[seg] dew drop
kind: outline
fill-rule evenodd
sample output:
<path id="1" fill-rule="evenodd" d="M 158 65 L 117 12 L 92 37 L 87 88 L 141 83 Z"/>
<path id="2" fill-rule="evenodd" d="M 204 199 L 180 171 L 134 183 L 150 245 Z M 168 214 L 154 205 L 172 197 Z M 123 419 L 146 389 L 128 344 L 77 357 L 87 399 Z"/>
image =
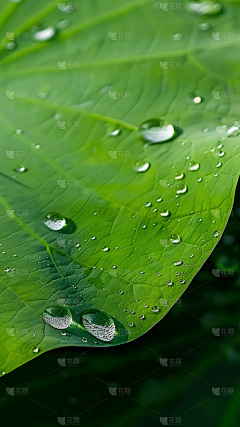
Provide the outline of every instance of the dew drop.
<path id="1" fill-rule="evenodd" d="M 58 231 L 63 229 L 66 225 L 66 219 L 62 217 L 57 213 L 56 212 L 52 212 L 48 214 L 47 213 L 46 218 L 47 218 L 45 222 L 44 220 L 44 224 L 50 229 L 54 231 Z"/>
<path id="2" fill-rule="evenodd" d="M 33 353 L 37 353 L 41 350 L 37 347 L 36 347 L 32 350 Z"/>
<path id="3" fill-rule="evenodd" d="M 240 129 L 239 131 L 239 127 L 235 126 L 231 126 L 228 130 L 227 132 L 227 136 L 235 136 L 239 135 Z"/>
<path id="4" fill-rule="evenodd" d="M 174 265 L 177 266 L 184 264 L 183 263 L 183 262 L 179 260 L 180 261 L 175 262 Z"/>
<path id="5" fill-rule="evenodd" d="M 141 313 L 140 318 L 142 321 L 145 317 L 145 315 L 143 314 L 142 315 Z"/>
<path id="6" fill-rule="evenodd" d="M 198 178 L 198 180 L 196 181 L 201 182 L 202 180 L 202 178 Z"/>
<path id="7" fill-rule="evenodd" d="M 16 47 L 16 43 L 13 41 L 9 42 L 8 42 L 6 46 L 7 51 L 8 50 L 12 50 Z"/>
<path id="8" fill-rule="evenodd" d="M 72 322 L 72 315 L 70 311 L 67 307 L 55 306 L 46 309 L 43 314 L 43 318 L 46 323 L 56 329 L 65 329 L 71 326 Z"/>
<path id="9" fill-rule="evenodd" d="M 162 198 L 158 198 L 157 201 L 157 202 L 161 202 L 162 200 Z"/>
<path id="10" fill-rule="evenodd" d="M 145 225 L 143 225 L 142 228 L 145 229 L 148 227 Z"/>
<path id="11" fill-rule="evenodd" d="M 119 291 L 119 295 L 120 293 L 121 295 L 125 293 L 123 291 Z"/>
<path id="12" fill-rule="evenodd" d="M 186 283 L 185 279 L 181 279 L 180 282 L 180 284 L 185 284 Z"/>
<path id="13" fill-rule="evenodd" d="M 195 256 L 192 254 L 191 253 L 190 258 L 193 258 Z"/>
<path id="14" fill-rule="evenodd" d="M 189 1 L 186 3 L 186 7 L 188 11 L 195 13 L 201 16 L 208 15 L 215 15 L 219 14 L 222 10 L 222 4 L 214 1 L 209 0 L 203 1 L 205 0 L 201 1 Z"/>
<path id="15" fill-rule="evenodd" d="M 177 244 L 181 242 L 181 237 L 179 235 L 175 234 L 174 233 L 171 237 L 171 239 L 170 239 L 172 243 Z"/>
<path id="16" fill-rule="evenodd" d="M 167 210 L 162 210 L 161 212 L 161 216 L 165 217 L 169 216 L 170 212 Z"/>
<path id="17" fill-rule="evenodd" d="M 35 147 L 35 149 L 39 150 L 41 147 L 41 145 L 40 144 L 36 144 Z"/>
<path id="18" fill-rule="evenodd" d="M 134 325 L 131 321 L 129 324 L 129 327 L 133 327 Z"/>
<path id="19" fill-rule="evenodd" d="M 176 180 L 180 180 L 184 178 L 184 176 L 185 176 L 183 172 L 176 172 L 175 174 L 175 178 Z"/>
<path id="20" fill-rule="evenodd" d="M 219 232 L 217 231 L 215 231 L 213 235 L 213 237 L 218 237 L 219 236 Z"/>
<path id="21" fill-rule="evenodd" d="M 177 188 L 176 192 L 178 193 L 176 194 L 183 194 L 187 192 L 187 186 L 184 184 L 178 184 L 176 188 Z"/>
<path id="22" fill-rule="evenodd" d="M 103 252 L 107 252 L 111 249 L 109 247 L 105 246 L 102 248 Z"/>
<path id="23" fill-rule="evenodd" d="M 152 309 L 153 314 L 154 313 L 158 313 L 160 309 L 159 308 L 158 306 L 153 306 Z"/>
<path id="24" fill-rule="evenodd" d="M 202 31 L 207 31 L 210 27 L 211 26 L 207 23 L 201 23 L 200 22 L 199 27 Z"/>
<path id="25" fill-rule="evenodd" d="M 196 104 L 200 104 L 202 101 L 202 97 L 200 96 L 198 96 L 194 94 L 190 94 L 187 96 L 187 100 L 189 103 Z"/>
<path id="26" fill-rule="evenodd" d="M 18 134 L 18 135 L 23 133 L 22 129 L 18 128 L 16 130 L 15 128 L 15 133 Z"/>
<path id="27" fill-rule="evenodd" d="M 113 264 L 112 269 L 116 269 L 117 267 L 118 266 L 114 265 Z"/>
<path id="28" fill-rule="evenodd" d="M 33 33 L 33 39 L 37 41 L 46 41 L 51 39 L 56 35 L 56 31 L 54 27 L 47 27 L 47 28 L 40 30 L 37 31 Z"/>
<path id="29" fill-rule="evenodd" d="M 139 128 L 139 131 L 144 140 L 148 141 L 151 144 L 168 141 L 169 140 L 173 138 L 176 134 L 174 127 L 172 124 L 163 125 L 159 119 L 151 119 L 142 123 Z"/>
<path id="30" fill-rule="evenodd" d="M 64 20 L 58 21 L 56 25 L 57 28 L 59 29 L 63 29 L 69 26 L 70 22 L 69 20 L 65 19 Z"/>
<path id="31" fill-rule="evenodd" d="M 174 41 L 180 41 L 182 38 L 183 37 L 181 33 L 177 33 L 175 34 L 174 34 L 172 38 L 173 38 Z"/>
<path id="32" fill-rule="evenodd" d="M 89 310 L 82 314 L 81 318 L 81 322 L 85 329 L 92 335 L 102 341 L 107 342 L 112 341 L 115 335 L 115 325 L 113 319 L 107 314 L 101 311 L 97 310 Z"/>
<path id="33" fill-rule="evenodd" d="M 151 207 L 152 205 L 152 203 L 148 202 L 146 204 L 145 202 L 145 207 Z"/>
<path id="34" fill-rule="evenodd" d="M 170 286 L 171 286 L 175 283 L 172 281 L 167 281 L 167 285 Z"/>
<path id="35" fill-rule="evenodd" d="M 200 165 L 200 164 L 193 161 L 192 161 L 188 163 L 190 164 L 189 165 L 188 169 L 191 171 L 195 171 L 199 169 Z"/>
<path id="36" fill-rule="evenodd" d="M 13 169 L 17 172 L 22 173 L 23 173 L 27 171 L 27 168 L 23 167 L 20 167 L 18 168 Z"/>
<path id="37" fill-rule="evenodd" d="M 137 161 L 136 163 L 135 161 L 134 169 L 135 171 L 140 173 L 145 172 L 150 168 L 150 163 L 146 161 Z"/>

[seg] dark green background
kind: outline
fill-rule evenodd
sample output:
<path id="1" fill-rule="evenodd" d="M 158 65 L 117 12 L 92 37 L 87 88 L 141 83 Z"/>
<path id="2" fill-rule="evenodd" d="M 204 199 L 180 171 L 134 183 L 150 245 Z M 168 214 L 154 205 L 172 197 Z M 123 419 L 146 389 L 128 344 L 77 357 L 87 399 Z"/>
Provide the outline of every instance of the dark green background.
<path id="1" fill-rule="evenodd" d="M 238 426 L 240 419 L 240 357 L 239 353 L 240 335 L 239 327 L 240 277 L 239 271 L 240 203 L 240 186 L 238 186 L 234 208 L 222 239 L 213 253 L 180 300 L 163 320 L 143 336 L 131 343 L 107 349 L 85 349 L 79 348 L 59 349 L 43 355 L 1 378 L 0 387 L 0 401 L 1 425 L 16 426 L 59 426 L 58 417 L 65 417 L 66 425 L 76 425 L 110 427 L 115 426 L 162 426 L 158 417 L 168 417 L 168 425 L 199 426 Z M 181 359 L 180 366 L 173 367 L 171 359 L 168 363 L 172 366 L 161 366 L 159 358 Z M 230 328 L 231 332 L 221 329 L 219 337 L 212 334 L 212 328 Z M 11 396 L 6 392 L 6 387 L 14 387 L 15 395 Z M 117 395 L 110 395 L 108 387 L 117 387 Z M 223 395 L 225 388 L 233 388 L 233 395 Z M 212 392 L 212 387 L 220 387 L 220 395 L 216 396 Z M 58 359 L 66 359 L 66 367 L 60 366 Z M 20 395 L 19 389 L 27 388 L 26 395 Z M 218 269 L 219 277 L 215 277 L 212 269 Z"/>

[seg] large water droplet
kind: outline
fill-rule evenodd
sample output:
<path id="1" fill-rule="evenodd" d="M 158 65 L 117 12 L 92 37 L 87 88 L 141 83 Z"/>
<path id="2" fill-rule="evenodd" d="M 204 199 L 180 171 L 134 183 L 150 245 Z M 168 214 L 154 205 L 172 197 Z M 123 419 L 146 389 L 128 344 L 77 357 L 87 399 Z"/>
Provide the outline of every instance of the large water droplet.
<path id="1" fill-rule="evenodd" d="M 175 171 L 175 178 L 176 180 L 180 180 L 184 178 L 184 176 L 185 176 L 183 172 L 181 172 L 177 171 L 176 173 Z"/>
<path id="2" fill-rule="evenodd" d="M 150 163 L 146 161 L 137 161 L 136 163 L 135 161 L 134 170 L 137 172 L 141 172 L 139 173 L 147 171 L 150 167 Z"/>
<path id="3" fill-rule="evenodd" d="M 139 128 L 139 131 L 144 140 L 148 141 L 151 144 L 168 141 L 168 140 L 172 139 L 175 135 L 175 130 L 173 125 L 171 124 L 163 125 L 159 119 L 151 119 L 142 123 Z"/>
<path id="4" fill-rule="evenodd" d="M 82 314 L 81 318 L 81 322 L 85 329 L 92 335 L 102 341 L 108 342 L 113 340 L 115 333 L 115 325 L 113 319 L 107 314 L 101 311 L 97 310 L 92 310 Z"/>
<path id="5" fill-rule="evenodd" d="M 56 29 L 53 27 L 48 27 L 37 31 L 33 33 L 33 39 L 37 41 L 46 41 L 51 39 L 55 36 L 56 32 Z"/>
<path id="6" fill-rule="evenodd" d="M 168 216 L 169 216 L 170 212 L 167 210 L 165 209 L 161 211 L 161 216 L 165 217 Z"/>
<path id="7" fill-rule="evenodd" d="M 184 184 L 178 184 L 176 188 L 177 188 L 176 192 L 178 193 L 176 194 L 183 194 L 187 192 L 187 186 Z"/>
<path id="8" fill-rule="evenodd" d="M 170 239 L 172 243 L 177 244 L 181 242 L 181 237 L 179 235 L 175 234 L 174 233 L 171 237 L 171 239 Z"/>
<path id="9" fill-rule="evenodd" d="M 66 219 L 61 216 L 57 213 L 55 212 L 53 212 L 46 215 L 47 220 L 43 222 L 48 228 L 54 231 L 58 231 L 62 229 L 66 226 Z"/>
<path id="10" fill-rule="evenodd" d="M 102 250 L 105 252 L 107 252 L 111 249 L 109 247 L 105 246 L 104 246 Z"/>
<path id="11" fill-rule="evenodd" d="M 200 164 L 194 161 L 190 161 L 192 162 L 189 162 L 189 167 L 187 168 L 191 171 L 195 171 L 199 169 L 200 165 Z"/>
<path id="12" fill-rule="evenodd" d="M 70 311 L 67 307 L 58 306 L 54 306 L 46 309 L 43 314 L 43 318 L 46 323 L 56 329 L 61 329 L 59 330 L 65 329 L 71 326 L 72 322 L 72 315 Z"/>
<path id="13" fill-rule="evenodd" d="M 222 10 L 222 4 L 214 1 L 206 0 L 208 1 L 188 1 L 186 4 L 186 8 L 190 11 L 202 16 L 205 15 L 215 15 L 219 14 Z"/>
<path id="14" fill-rule="evenodd" d="M 178 266 L 183 264 L 183 262 L 179 260 L 180 261 L 174 262 L 175 267 L 176 266 Z"/>
<path id="15" fill-rule="evenodd" d="M 227 134 L 229 136 L 235 136 L 239 135 L 239 133 L 240 131 L 238 126 L 232 126 L 228 129 Z"/>

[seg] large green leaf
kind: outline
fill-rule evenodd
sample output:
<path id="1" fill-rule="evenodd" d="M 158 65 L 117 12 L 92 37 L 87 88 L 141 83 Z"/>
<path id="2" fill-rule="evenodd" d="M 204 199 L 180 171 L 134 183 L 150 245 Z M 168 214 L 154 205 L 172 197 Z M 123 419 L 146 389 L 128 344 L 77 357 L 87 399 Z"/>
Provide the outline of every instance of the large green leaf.
<path id="1" fill-rule="evenodd" d="M 64 3 L 24 0 L 20 3 L 11 3 L 6 0 L 1 2 L 1 154 L 1 293 L 0 360 L 1 372 L 7 372 L 46 351 L 60 346 L 103 346 L 121 344 L 136 338 L 148 330 L 165 315 L 182 294 L 218 242 L 231 211 L 239 170 L 240 147 L 237 127 L 231 136 L 226 131 L 238 121 L 240 91 L 239 86 L 238 33 L 240 5 L 225 1 L 222 11 L 215 15 L 200 15 L 189 12 L 184 3 L 154 3 L 148 0 L 126 1 L 94 0 L 72 4 L 72 14 L 62 11 Z M 81 313 L 86 310 L 98 309 L 114 318 L 117 333 L 111 342 L 101 342 L 79 326 Z M 156 117 L 173 124 L 177 130 L 175 139 L 159 144 L 145 144 L 138 134 L 138 127 L 143 121 Z M 64 333 L 46 324 L 42 317 L 44 310 L 56 304 L 70 308 L 74 322 Z M 59 231 L 51 231 L 44 224 L 49 212 L 58 212 L 70 224 Z M 59 28 L 54 38 L 39 43 L 34 38 L 35 26 Z M 139 173 L 133 168 L 136 161 L 147 161 L 151 165 L 146 172 Z M 176 186 L 180 184 L 187 185 L 187 192 L 178 195 Z M 189 170 L 189 162 L 200 163 L 199 170 Z M 179 235 L 182 241 L 177 244 L 171 242 L 171 235 Z M 185 173 L 182 180 L 175 180 L 176 171 Z M 161 210 L 169 210 L 169 216 L 161 216 Z"/>

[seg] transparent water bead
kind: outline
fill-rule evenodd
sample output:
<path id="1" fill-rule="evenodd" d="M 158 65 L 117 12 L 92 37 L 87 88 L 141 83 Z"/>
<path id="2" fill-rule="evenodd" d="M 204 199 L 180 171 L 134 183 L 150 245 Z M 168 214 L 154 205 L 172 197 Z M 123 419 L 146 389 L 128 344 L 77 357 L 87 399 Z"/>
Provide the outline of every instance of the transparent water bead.
<path id="1" fill-rule="evenodd" d="M 218 237 L 219 235 L 219 231 L 215 231 L 213 235 L 213 237 Z"/>
<path id="2" fill-rule="evenodd" d="M 102 341 L 107 342 L 112 341 L 115 335 L 115 325 L 113 319 L 107 314 L 101 311 L 97 310 L 89 310 L 82 314 L 81 318 L 81 322 L 85 329 L 92 335 Z"/>
<path id="3" fill-rule="evenodd" d="M 184 178 L 184 176 L 185 176 L 183 172 L 175 172 L 175 178 L 176 180 L 180 180 Z"/>
<path id="4" fill-rule="evenodd" d="M 32 352 L 35 353 L 39 353 L 40 349 L 38 347 L 34 347 L 36 348 L 33 348 Z"/>
<path id="5" fill-rule="evenodd" d="M 207 15 L 215 15 L 219 14 L 222 10 L 222 4 L 217 2 L 208 0 L 209 1 L 189 1 L 186 3 L 186 7 L 188 11 L 193 12 L 197 14 L 202 16 Z"/>
<path id="6" fill-rule="evenodd" d="M 143 314 L 141 314 L 140 317 L 141 320 L 145 319 L 145 315 Z"/>
<path id="7" fill-rule="evenodd" d="M 46 41 L 52 39 L 56 34 L 56 30 L 55 28 L 50 26 L 40 30 L 38 30 L 33 33 L 33 39 L 36 41 Z"/>
<path id="8" fill-rule="evenodd" d="M 168 141 L 168 140 L 172 139 L 175 135 L 175 130 L 173 125 L 171 124 L 163 125 L 161 121 L 158 119 L 149 119 L 141 124 L 139 128 L 139 131 L 144 140 L 148 141 L 151 144 Z"/>
<path id="9" fill-rule="evenodd" d="M 227 131 L 227 136 L 235 136 L 239 135 L 240 130 L 238 126 L 231 126 Z"/>
<path id="10" fill-rule="evenodd" d="M 145 207 L 151 207 L 152 205 L 152 203 L 151 202 L 147 202 L 146 204 L 145 202 Z"/>
<path id="11" fill-rule="evenodd" d="M 8 50 L 12 50 L 16 47 L 16 43 L 13 41 L 9 42 L 8 42 L 6 46 L 7 51 Z"/>
<path id="12" fill-rule="evenodd" d="M 46 215 L 46 217 L 47 218 L 44 222 L 44 223 L 50 230 L 57 231 L 62 230 L 66 225 L 66 219 L 61 216 L 57 213 L 56 212 L 52 212 Z"/>
<path id="13" fill-rule="evenodd" d="M 171 237 L 171 239 L 170 239 L 172 243 L 177 244 L 181 242 L 181 237 L 179 235 L 175 234 L 174 233 Z"/>
<path id="14" fill-rule="evenodd" d="M 174 41 L 180 41 L 182 38 L 183 37 L 181 33 L 175 33 L 172 38 L 173 38 Z"/>
<path id="15" fill-rule="evenodd" d="M 150 168 L 150 163 L 146 161 L 140 160 L 142 161 L 139 161 L 135 162 L 134 169 L 135 171 L 140 173 L 145 172 Z"/>
<path id="16" fill-rule="evenodd" d="M 41 145 L 40 144 L 36 144 L 35 147 L 35 149 L 39 150 L 41 147 Z"/>
<path id="17" fill-rule="evenodd" d="M 103 252 L 107 252 L 111 249 L 109 247 L 105 246 L 102 248 Z"/>
<path id="18" fill-rule="evenodd" d="M 221 167 L 222 163 L 221 162 L 217 162 L 216 165 L 217 168 Z"/>
<path id="19" fill-rule="evenodd" d="M 216 126 L 216 132 L 221 133 L 226 133 L 227 131 L 227 126 L 225 125 L 218 125 L 220 126 Z"/>
<path id="20" fill-rule="evenodd" d="M 195 171 L 199 169 L 200 165 L 200 164 L 194 161 L 193 161 L 189 162 L 188 170 L 189 169 L 191 171 Z"/>
<path id="21" fill-rule="evenodd" d="M 175 283 L 174 282 L 170 280 L 171 281 L 167 281 L 167 285 L 170 286 L 171 286 Z"/>
<path id="22" fill-rule="evenodd" d="M 152 309 L 153 314 L 154 313 L 158 313 L 160 309 L 158 306 L 153 306 Z"/>
<path id="23" fill-rule="evenodd" d="M 27 171 L 27 168 L 23 167 L 20 167 L 13 170 L 17 171 L 15 172 L 23 173 Z"/>
<path id="24" fill-rule="evenodd" d="M 176 194 L 183 194 L 187 192 L 187 186 L 184 184 L 178 184 L 176 188 L 177 188 L 176 192 L 178 193 Z"/>
<path id="25" fill-rule="evenodd" d="M 162 210 L 161 212 L 161 216 L 166 217 L 170 215 L 168 214 L 170 214 L 168 210 L 164 209 L 166 210 Z"/>
<path id="26" fill-rule="evenodd" d="M 180 280 L 180 284 L 185 284 L 186 282 L 186 280 L 182 279 Z"/>
<path id="27" fill-rule="evenodd" d="M 69 26 L 70 22 L 69 20 L 65 19 L 64 20 L 58 21 L 56 25 L 57 28 L 59 29 L 63 29 Z"/>
<path id="28" fill-rule="evenodd" d="M 71 326 L 72 322 L 72 316 L 71 312 L 67 307 L 63 306 L 53 306 L 46 309 L 43 314 L 43 318 L 46 323 L 52 327 L 60 330 L 65 329 Z"/>
<path id="29" fill-rule="evenodd" d="M 162 198 L 158 198 L 157 201 L 157 202 L 161 202 L 162 200 Z"/>
<path id="30" fill-rule="evenodd" d="M 207 31 L 210 27 L 211 26 L 207 23 L 201 23 L 200 22 L 199 27 L 202 31 Z"/>
<path id="31" fill-rule="evenodd" d="M 183 264 L 183 262 L 179 260 L 180 261 L 174 262 L 175 267 L 176 266 L 178 266 Z"/>
<path id="32" fill-rule="evenodd" d="M 187 100 L 189 103 L 196 104 L 200 104 L 202 101 L 202 97 L 193 93 L 192 93 L 187 96 Z"/>

